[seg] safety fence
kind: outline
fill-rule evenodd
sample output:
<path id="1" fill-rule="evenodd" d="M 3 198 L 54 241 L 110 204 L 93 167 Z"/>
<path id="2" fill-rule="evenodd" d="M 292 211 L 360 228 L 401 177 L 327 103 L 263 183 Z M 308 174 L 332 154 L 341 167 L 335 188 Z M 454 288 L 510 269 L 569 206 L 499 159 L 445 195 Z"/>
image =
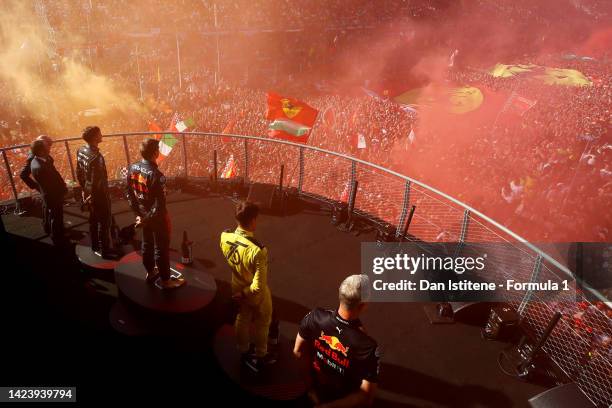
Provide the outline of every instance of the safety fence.
<path id="1" fill-rule="evenodd" d="M 411 206 L 416 206 L 407 239 L 415 239 L 421 242 L 462 242 L 462 256 L 487 254 L 487 281 L 498 283 L 511 279 L 527 282 L 561 282 L 567 279 L 573 282 L 575 276 L 565 264 L 473 208 L 419 181 L 368 162 L 319 148 L 289 142 L 251 136 L 193 132 L 177 133 L 167 132 L 178 139 L 170 155 L 161 162 L 160 169 L 169 177 L 209 178 L 240 177 L 250 183 L 279 184 L 280 166 L 284 165 L 283 186 L 292 188 L 299 194 L 312 195 L 334 202 L 348 202 L 355 192 L 354 209 L 401 235 Z M 542 334 L 556 311 L 561 311 L 563 316 L 544 346 L 544 350 L 565 373 L 578 384 L 587 396 L 598 406 L 609 406 L 612 402 L 612 320 L 608 317 L 605 306 L 608 299 L 582 281 L 580 287 L 575 288 L 580 297 L 559 295 L 552 300 L 530 291 L 518 292 L 507 300 L 521 315 L 523 324 L 537 337 Z M 105 158 L 110 179 L 123 180 L 128 164 L 139 160 L 139 142 L 155 134 L 142 132 L 138 133 L 106 135 L 100 148 Z M 1 148 L 5 171 L 0 173 L 0 201 L 16 200 L 31 193 L 18 177 L 29 151 L 29 145 Z M 79 137 L 54 141 L 51 153 L 57 168 L 69 185 L 75 185 L 76 149 L 84 143 Z"/>

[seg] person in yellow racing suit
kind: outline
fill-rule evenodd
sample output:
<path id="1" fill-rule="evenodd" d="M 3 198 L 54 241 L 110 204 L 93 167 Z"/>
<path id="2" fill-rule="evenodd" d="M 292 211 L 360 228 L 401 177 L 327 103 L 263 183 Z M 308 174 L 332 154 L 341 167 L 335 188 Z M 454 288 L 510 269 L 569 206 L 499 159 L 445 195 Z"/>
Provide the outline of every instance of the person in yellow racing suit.
<path id="1" fill-rule="evenodd" d="M 276 360 L 274 356 L 267 352 L 268 332 L 272 317 L 272 302 L 271 293 L 267 283 L 268 267 L 268 249 L 254 238 L 254 231 L 256 226 L 259 209 L 257 205 L 249 202 L 242 202 L 237 205 L 235 217 L 238 225 L 234 231 L 226 230 L 221 235 L 220 243 L 221 249 L 232 271 L 232 298 L 239 304 L 239 309 L 235 324 L 238 348 L 242 355 L 241 362 L 255 372 L 261 371 L 265 365 L 273 364 Z M 251 339 L 248 329 L 252 321 L 254 328 L 254 355 L 249 351 Z"/>

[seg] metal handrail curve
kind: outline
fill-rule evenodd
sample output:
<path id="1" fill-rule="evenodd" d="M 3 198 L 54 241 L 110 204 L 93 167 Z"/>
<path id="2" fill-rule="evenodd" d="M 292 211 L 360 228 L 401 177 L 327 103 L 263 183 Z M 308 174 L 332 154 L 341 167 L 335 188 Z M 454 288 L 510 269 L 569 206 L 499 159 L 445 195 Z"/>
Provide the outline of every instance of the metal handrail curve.
<path id="1" fill-rule="evenodd" d="M 505 234 L 511 237 L 533 251 L 559 270 L 571 278 L 576 279 L 576 276 L 564 265 L 538 247 L 527 240 L 481 212 L 453 197 L 423 182 L 376 164 L 344 154 L 317 147 L 288 141 L 248 135 L 229 134 L 210 132 L 182 132 L 164 131 L 162 132 L 136 132 L 105 134 L 104 138 L 131 136 L 153 136 L 161 134 L 168 134 L 184 136 L 206 136 L 232 138 L 254 140 L 291 146 L 302 149 L 328 154 L 370 167 L 404 180 L 409 181 L 444 198 L 484 220 Z M 599 300 L 605 302 L 609 302 L 609 300 L 585 282 L 580 282 L 583 288 L 592 294 Z M 28 143 L 9 147 L 0 148 L 0 152 L 29 147 Z M 66 137 L 68 138 L 54 139 L 54 142 L 66 142 L 80 140 L 80 137 Z"/>

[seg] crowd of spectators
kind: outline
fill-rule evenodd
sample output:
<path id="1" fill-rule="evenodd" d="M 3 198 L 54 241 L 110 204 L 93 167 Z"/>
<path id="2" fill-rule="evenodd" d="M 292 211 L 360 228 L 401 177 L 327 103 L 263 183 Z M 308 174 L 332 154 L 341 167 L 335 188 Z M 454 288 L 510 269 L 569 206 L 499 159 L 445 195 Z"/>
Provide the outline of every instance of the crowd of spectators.
<path id="1" fill-rule="evenodd" d="M 594 82 L 592 86 L 580 87 L 549 85 L 526 78 L 494 78 L 482 67 L 459 65 L 447 71 L 445 81 L 459 85 L 471 85 L 497 92 L 514 93 L 538 102 L 529 111 L 511 120 L 497 120 L 475 125 L 469 142 L 458 147 L 446 136 L 421 125 L 418 113 L 403 109 L 389 97 L 371 97 L 360 90 L 348 92 L 328 86 L 298 84 L 297 73 L 285 73 L 285 83 L 273 75 L 260 83 L 252 78 L 218 78 L 211 60 L 216 50 L 209 44 L 183 55 L 180 87 L 176 63 L 176 38 L 140 42 L 140 48 L 124 43 L 105 45 L 101 54 L 97 49 L 91 67 L 141 99 L 144 113 L 123 112 L 88 118 L 73 112 L 63 112 L 62 128 L 53 130 L 33 120 L 18 105 L 19 96 L 0 99 L 2 146 L 27 143 L 38 134 L 77 135 L 83 126 L 93 120 L 107 133 L 148 130 L 152 122 L 167 130 L 175 113 L 182 119 L 193 118 L 198 131 L 266 136 L 266 90 L 290 89 L 289 95 L 303 100 L 321 112 L 308 144 L 359 158 L 407 174 L 464 201 L 534 242 L 556 240 L 609 240 L 612 224 L 608 210 L 612 201 L 612 141 L 609 134 L 612 99 L 612 75 L 606 55 L 594 60 L 565 60 L 559 55 L 525 55 L 507 63 L 525 63 L 578 69 Z M 291 6 L 271 8 L 265 1 L 237 2 L 157 2 L 144 8 L 140 1 L 90 1 L 81 2 L 82 7 L 67 7 L 67 1 L 52 2 L 47 9 L 49 21 L 60 33 L 63 27 L 95 23 L 97 35 L 105 31 L 147 31 L 168 21 L 185 27 L 197 24 L 198 28 L 214 27 L 213 8 L 217 8 L 218 25 L 228 29 L 244 28 L 307 27 L 334 22 L 335 26 L 364 25 L 391 20 L 392 15 L 433 12 L 445 2 L 391 2 L 389 8 L 372 6 L 373 2 L 364 2 L 364 6 L 343 8 L 340 2 L 298 7 Z M 340 162 L 321 159 L 319 189 L 335 200 L 346 198 L 347 169 Z M 250 165 L 261 179 L 276 180 L 276 167 L 287 150 L 254 143 Z M 201 151 L 219 150 L 221 170 L 236 144 L 190 138 L 189 152 L 193 158 Z M 112 176 L 119 177 L 125 158 L 122 143 L 117 139 L 106 143 Z M 382 187 L 362 192 L 368 208 L 387 206 Z M 206 176 L 212 169 L 211 157 L 190 161 L 189 174 Z M 169 175 L 184 172 L 179 148 L 164 164 Z M 295 183 L 297 172 L 294 157 L 287 160 L 287 181 Z M 8 181 L 2 176 L 3 199 L 11 196 Z M 70 173 L 68 161 L 57 160 L 65 175 Z M 399 214 L 396 206 L 391 212 L 379 211 L 393 220 Z M 310 44 L 292 51 L 299 55 L 310 52 Z M 134 17 L 144 10 L 155 10 L 155 16 Z M 18 153 L 9 153 L 16 169 L 20 163 Z M 13 92 L 8 83 L 0 83 L 4 95 Z M 516 7 L 509 11 L 500 7 L 499 12 L 518 13 Z M 61 157 L 63 145 L 53 147 Z M 365 148 L 359 148 L 359 140 L 365 141 Z M 401 197 L 401 192 L 393 191 L 393 197 Z"/>
<path id="2" fill-rule="evenodd" d="M 319 27 L 343 27 L 373 25 L 396 20 L 398 16 L 415 17 L 435 15 L 436 9 L 447 8 L 450 2 L 442 0 L 387 0 L 382 8 L 378 3 L 364 0 L 353 0 L 350 5 L 341 0 L 315 0 L 298 4 L 287 0 L 222 0 L 212 1 L 190 0 L 179 0 L 170 2 L 162 0 L 81 0 L 77 2 L 66 0 L 57 0 L 46 5 L 50 22 L 61 31 L 63 28 L 81 26 L 85 33 L 87 21 L 98 32 L 110 33 L 125 32 L 146 32 L 168 26 L 172 21 L 172 32 L 176 26 L 196 31 L 211 30 L 216 27 L 220 29 L 274 29 L 278 30 Z"/>
<path id="3" fill-rule="evenodd" d="M 506 224 L 522 230 L 528 227 L 532 239 L 570 241 L 579 237 L 584 240 L 607 241 L 610 236 L 611 220 L 607 210 L 612 202 L 612 139 L 610 133 L 610 109 L 612 105 L 611 67 L 604 60 L 578 63 L 566 63 L 565 68 L 578 69 L 594 80 L 593 86 L 583 87 L 554 86 L 527 79 L 498 79 L 477 71 L 465 71 L 457 74 L 454 79 L 463 83 L 484 84 L 493 89 L 516 93 L 537 102 L 535 106 L 521 116 L 510 121 L 498 121 L 495 127 L 485 126 L 477 129 L 477 139 L 487 142 L 469 144 L 467 153 L 455 158 L 456 167 L 462 174 L 457 177 L 459 184 L 454 194 L 466 194 L 460 188 L 480 183 L 490 194 L 484 194 L 473 204 L 477 208 L 487 208 L 489 213 Z M 555 60 L 534 58 L 529 62 L 544 65 L 559 64 L 559 57 Z M 459 165 L 467 159 L 470 167 Z M 535 234 L 537 230 L 546 232 L 542 235 Z"/>

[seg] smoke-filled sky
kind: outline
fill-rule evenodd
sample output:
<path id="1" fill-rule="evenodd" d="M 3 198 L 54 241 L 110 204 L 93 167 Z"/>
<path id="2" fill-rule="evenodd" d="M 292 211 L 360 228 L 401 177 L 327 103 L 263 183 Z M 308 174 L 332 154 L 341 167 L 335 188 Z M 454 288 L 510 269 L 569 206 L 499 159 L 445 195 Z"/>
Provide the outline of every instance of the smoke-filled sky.
<path id="1" fill-rule="evenodd" d="M 62 115 L 73 115 L 83 110 L 96 107 L 104 110 L 137 111 L 141 109 L 133 96 L 123 91 L 106 77 L 96 74 L 85 64 L 72 58 L 61 57 L 55 53 L 49 42 L 49 34 L 44 25 L 43 21 L 38 19 L 31 1 L 3 0 L 0 12 L 0 78 L 12 88 L 12 92 L 2 94 L 0 98 L 12 98 L 16 95 L 22 96 L 21 107 L 30 114 L 32 118 L 46 125 L 51 129 L 59 128 Z M 76 42 L 83 41 L 78 35 L 64 32 L 63 38 Z M 47 70 L 52 69 L 48 61 L 51 59 L 55 61 L 54 65 L 60 74 L 48 75 Z"/>
<path id="2" fill-rule="evenodd" d="M 611 22 L 599 21 L 594 24 L 592 4 L 598 4 L 597 11 L 612 7 L 612 2 L 589 0 L 540 0 L 525 8 L 526 0 L 515 0 L 522 5 L 516 9 L 532 9 L 532 15 L 527 18 L 512 19 L 512 2 L 462 1 L 414 1 L 410 3 L 434 4 L 434 9 L 423 8 L 426 15 L 415 18 L 399 15 L 391 27 L 387 23 L 380 28 L 363 31 L 360 35 L 351 34 L 346 42 L 342 33 L 338 34 L 337 53 L 327 68 L 316 64 L 308 80 L 327 76 L 348 88 L 363 84 L 366 79 L 379 91 L 389 86 L 406 89 L 444 82 L 450 54 L 457 49 L 457 64 L 485 67 L 519 58 L 523 54 L 579 52 L 589 43 L 589 49 L 601 47 L 610 36 L 600 35 Z M 88 61 L 83 62 L 72 57 L 64 58 L 55 55 L 48 42 L 48 33 L 43 23 L 36 15 L 32 1 L 5 0 L 0 11 L 0 78 L 11 84 L 16 92 L 3 93 L 0 98 L 7 98 L 17 94 L 23 96 L 22 104 L 34 119 L 57 128 L 57 112 L 75 112 L 94 107 L 105 109 L 112 107 L 125 112 L 138 109 L 136 97 L 126 92 L 122 86 L 91 70 Z M 292 55 L 283 55 L 284 48 L 273 45 L 282 38 L 259 36 L 252 41 L 250 49 L 241 48 L 232 57 L 228 40 L 223 47 L 224 58 L 237 61 L 240 68 L 259 63 L 251 60 L 262 50 L 271 50 L 276 60 L 297 60 L 300 65 L 305 62 Z M 240 7 L 222 7 L 225 21 L 239 21 L 245 16 L 262 12 L 258 5 L 242 2 Z M 200 47 L 208 40 L 195 36 L 189 40 L 187 32 L 195 27 L 184 27 L 183 55 L 195 54 L 187 46 Z M 303 78 L 301 68 L 291 64 L 281 64 L 279 77 Z M 81 44 L 86 40 L 75 33 L 62 31 L 62 42 Z M 314 44 L 321 34 L 319 30 L 307 28 L 302 42 Z M 142 10 L 142 20 L 147 21 L 160 12 L 152 8 Z M 326 10 L 324 25 L 334 26 L 334 11 Z M 59 74 L 47 75 L 50 59 L 54 60 Z M 224 76 L 230 77 L 229 62 L 223 61 Z M 201 64 L 214 68 L 211 60 L 205 60 Z M 131 48 L 130 39 L 123 38 L 126 48 Z M 385 8 L 385 1 L 380 1 L 380 7 Z M 296 6 L 308 9 L 312 5 Z M 202 4 L 193 0 L 193 6 Z M 71 30 L 65 24 L 62 30 Z M 272 2 L 267 6 L 270 13 Z"/>

